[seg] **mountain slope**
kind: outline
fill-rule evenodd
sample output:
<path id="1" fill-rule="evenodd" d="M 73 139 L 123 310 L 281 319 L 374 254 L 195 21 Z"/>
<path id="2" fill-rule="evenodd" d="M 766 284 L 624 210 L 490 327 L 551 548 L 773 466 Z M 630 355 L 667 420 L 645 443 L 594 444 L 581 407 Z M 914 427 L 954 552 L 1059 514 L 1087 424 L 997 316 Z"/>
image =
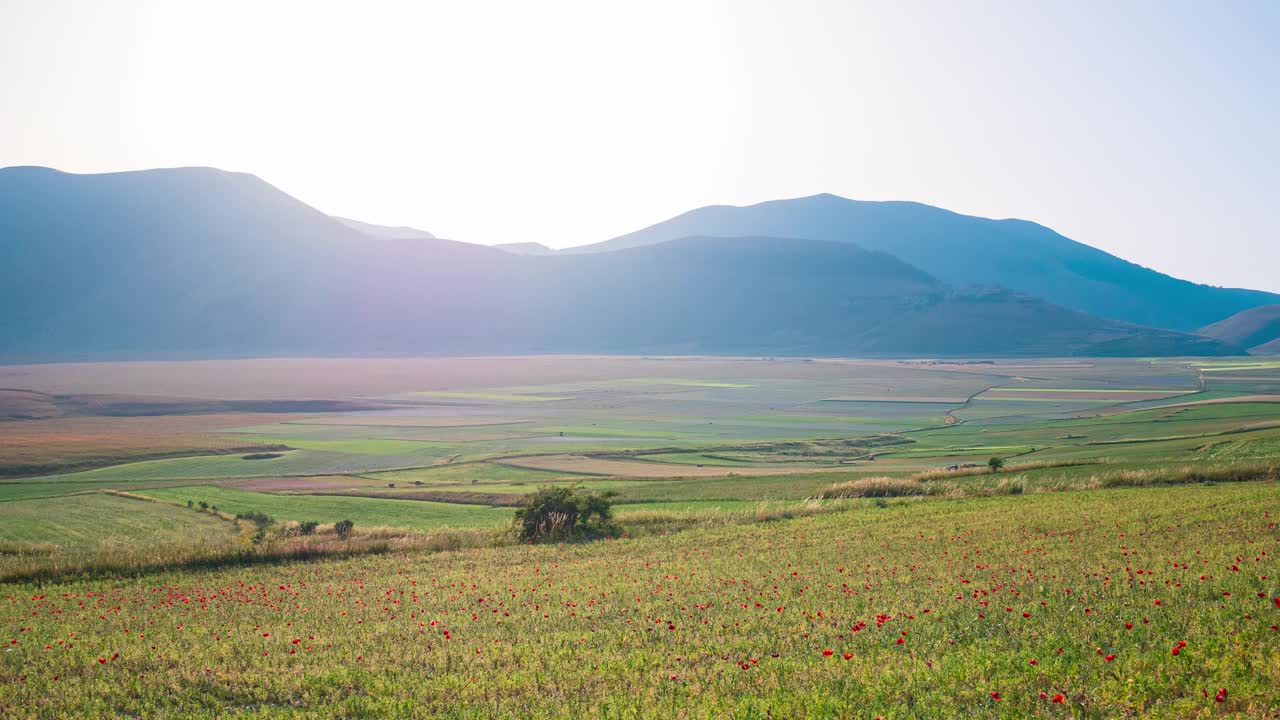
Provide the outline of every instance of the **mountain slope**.
<path id="1" fill-rule="evenodd" d="M 1264 348 L 1270 345 L 1274 346 L 1268 352 L 1280 351 L 1280 303 L 1248 309 L 1201 329 L 1200 334 L 1218 339 L 1228 343 L 1252 349 Z"/>
<path id="2" fill-rule="evenodd" d="M 1185 355 L 1226 353 L 1230 348 L 1211 339 L 1105 320 L 1002 289 L 957 291 L 889 254 L 867 251 L 848 243 L 779 238 L 688 238 L 608 253 L 535 258 L 523 271 L 528 296 L 542 298 L 532 306 L 545 322 L 529 316 L 522 322 L 562 346 L 585 352 L 581 337 L 557 318 L 590 323 L 590 343 L 623 353 L 637 352 L 831 355 L 912 353 L 936 355 Z"/>
<path id="3" fill-rule="evenodd" d="M 407 226 L 388 226 L 374 224 L 337 216 L 331 216 L 336 220 L 345 225 L 363 233 L 376 236 L 399 239 L 433 239 L 437 238 L 432 233 Z"/>
<path id="4" fill-rule="evenodd" d="M 547 255 L 554 254 L 556 251 L 540 243 L 534 242 L 520 242 L 516 243 L 504 243 L 491 246 L 513 254 L 524 255 Z"/>
<path id="5" fill-rule="evenodd" d="M 912 202 L 864 202 L 826 194 L 747 206 L 712 206 L 694 210 L 653 226 L 604 242 L 560 252 L 599 252 L 651 244 L 688 236 L 734 236 L 763 235 L 849 242 L 893 254 L 953 285 L 998 285 L 1042 297 L 1054 303 L 1096 315 L 1152 326 L 1192 330 L 1253 306 L 1280 302 L 1280 295 L 1257 291 L 1210 287 L 1172 278 L 1067 238 L 1043 226 L 1020 220 L 994 220 L 964 215 Z"/>
<path id="6" fill-rule="evenodd" d="M 1043 355 L 1100 354 L 1222 354 L 1232 348 L 1210 339 L 1103 320 L 1008 291 L 959 291 L 895 257 L 835 241 L 766 238 L 694 238 L 602 254 L 520 256 L 499 249 L 431 238 L 386 238 L 361 232 L 304 204 L 253 176 L 198 168 L 77 176 L 43 168 L 0 169 L 0 360 L 301 355 L 596 353 Z"/>

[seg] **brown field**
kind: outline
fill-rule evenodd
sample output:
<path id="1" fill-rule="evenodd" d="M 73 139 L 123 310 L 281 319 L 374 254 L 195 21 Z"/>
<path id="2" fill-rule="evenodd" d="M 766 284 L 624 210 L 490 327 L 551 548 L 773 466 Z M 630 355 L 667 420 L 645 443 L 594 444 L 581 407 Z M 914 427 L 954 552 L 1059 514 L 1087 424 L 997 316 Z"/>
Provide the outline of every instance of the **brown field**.
<path id="1" fill-rule="evenodd" d="M 357 416 L 345 415 L 340 417 L 316 417 L 295 421 L 294 424 L 313 425 L 366 427 L 445 428 L 483 427 L 525 424 L 533 422 L 532 420 L 500 417 L 463 417 L 453 416 L 433 417 L 411 416 Z"/>
<path id="2" fill-rule="evenodd" d="M 235 360 L 83 363 L 6 366 L 0 369 L 0 387 L 26 389 L 50 393 L 101 393 L 230 399 L 298 399 L 362 397 L 406 392 L 449 391 L 465 388 L 584 382 L 634 377 L 686 377 L 691 374 L 728 381 L 765 375 L 776 378 L 838 380 L 849 374 L 840 364 L 802 361 L 720 358 L 658 358 L 567 356 L 530 357 L 329 359 L 325 358 L 290 358 Z"/>
<path id="3" fill-rule="evenodd" d="M 252 414 L 218 414 L 147 417 L 73 417 L 44 420 L 12 421 L 0 423 L 0 475 L 48 474 L 153 458 L 223 452 L 238 448 L 256 448 L 261 446 L 243 439 L 215 434 L 221 429 L 243 425 L 279 421 L 280 415 Z"/>

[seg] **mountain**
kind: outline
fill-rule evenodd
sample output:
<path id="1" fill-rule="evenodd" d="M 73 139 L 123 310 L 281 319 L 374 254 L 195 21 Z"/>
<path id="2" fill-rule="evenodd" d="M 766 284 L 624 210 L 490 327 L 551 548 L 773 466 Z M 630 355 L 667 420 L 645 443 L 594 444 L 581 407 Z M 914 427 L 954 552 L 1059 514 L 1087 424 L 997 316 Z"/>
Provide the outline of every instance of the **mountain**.
<path id="1" fill-rule="evenodd" d="M 851 242 L 872 250 L 886 251 L 953 285 L 997 285 L 1027 293 L 1076 310 L 1138 324 L 1190 331 L 1254 306 L 1280 302 L 1280 295 L 1260 291 L 1211 287 L 1180 280 L 1140 266 L 1065 237 L 1041 225 L 1021 220 L 996 220 L 963 215 L 919 203 L 857 201 L 825 194 L 746 206 L 713 206 L 697 209 L 633 233 L 593 245 L 563 250 L 569 252 L 602 252 L 657 243 L 689 236 L 739 236 L 760 235 Z"/>
<path id="2" fill-rule="evenodd" d="M 1280 303 L 1248 309 L 1201 329 L 1200 334 L 1255 351 L 1269 354 L 1280 352 Z"/>
<path id="3" fill-rule="evenodd" d="M 498 244 L 491 246 L 511 253 L 521 255 L 546 255 L 555 254 L 555 250 L 537 242 L 521 242 L 517 243 L 510 243 Z"/>
<path id="4" fill-rule="evenodd" d="M 888 254 L 864 250 L 852 244 L 789 238 L 727 238 L 701 237 L 604 253 L 535 258 L 520 270 L 522 294 L 541 301 L 526 306 L 534 311 L 519 322 L 552 343 L 539 349 L 567 348 L 580 353 L 599 346 L 618 353 L 696 354 L 700 353 L 826 355 L 885 354 L 970 355 L 1188 355 L 1229 353 L 1227 345 L 1201 337 L 1104 320 L 1000 288 L 959 291 Z M 584 321 L 592 329 L 585 338 L 575 327 Z"/>
<path id="5" fill-rule="evenodd" d="M 845 242 L 773 237 L 728 238 L 698 237 L 605 253 L 534 256 L 435 238 L 401 239 L 365 233 L 306 205 L 254 176 L 203 167 L 91 175 L 23 167 L 0 171 L 0 361 L 26 360 L 315 355 L 590 353 L 659 353 L 805 355 L 1179 355 L 1228 353 L 1236 349 L 1217 340 L 1101 319 L 1008 290 L 959 290 L 896 257 Z"/>
<path id="6" fill-rule="evenodd" d="M 1280 338 L 1277 339 L 1250 349 L 1252 354 L 1261 355 L 1280 355 Z"/>
<path id="7" fill-rule="evenodd" d="M 429 232 L 406 226 L 388 226 L 372 224 L 333 215 L 334 219 L 351 228 L 366 234 L 389 238 L 404 239 L 435 239 L 436 236 Z"/>

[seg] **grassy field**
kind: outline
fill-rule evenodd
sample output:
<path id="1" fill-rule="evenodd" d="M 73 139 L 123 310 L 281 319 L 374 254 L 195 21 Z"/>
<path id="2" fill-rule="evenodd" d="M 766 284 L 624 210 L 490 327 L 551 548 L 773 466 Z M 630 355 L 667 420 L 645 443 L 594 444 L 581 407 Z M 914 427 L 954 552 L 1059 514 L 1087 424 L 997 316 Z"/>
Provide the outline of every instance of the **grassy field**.
<path id="1" fill-rule="evenodd" d="M 8 586 L 0 607 L 9 630 L 0 664 L 0 713 L 6 717 L 444 717 L 448 718 L 1085 717 L 1268 717 L 1280 710 L 1280 573 L 1277 487 L 1270 482 L 955 500 L 862 501 L 850 510 L 790 520 L 689 530 L 665 536 L 568 546 L 517 546 L 168 574 L 40 587 Z"/>
<path id="2" fill-rule="evenodd" d="M 1259 360 L 890 361 L 691 358 L 516 358 L 400 360 L 281 360 L 20 367 L 7 370 L 0 424 L 0 594 L 6 651 L 0 658 L 0 717 L 360 717 L 543 718 L 1274 717 L 1280 714 L 1280 408 L 1276 367 Z M 588 544 L 521 546 L 508 531 L 516 504 L 547 484 L 611 492 L 625 537 Z M 270 515 L 270 533 L 233 514 Z M 338 537 L 333 522 L 353 519 L 355 535 Z M 320 522 L 317 534 L 302 536 L 293 525 Z M 276 448 L 266 455 L 229 450 L 257 445 Z M 1000 474 L 985 468 L 992 455 L 1008 463 Z"/>
<path id="3" fill-rule="evenodd" d="M 228 513 L 237 514 L 260 512 L 279 520 L 302 522 L 312 520 L 327 524 L 346 519 L 352 520 L 359 526 L 386 526 L 425 529 L 445 527 L 494 527 L 510 523 L 511 513 L 509 509 L 470 505 L 404 500 L 341 496 L 306 496 L 263 493 L 210 485 L 161 488 L 139 491 L 148 497 L 180 504 L 190 500 L 196 502 L 205 501 Z"/>
<path id="4" fill-rule="evenodd" d="M 89 494 L 75 496 L 0 503 L 0 543 L 7 543 L 11 547 L 23 543 L 53 546 L 62 551 L 88 551 L 109 544 L 121 547 L 161 544 L 224 544 L 236 538 L 236 529 L 225 521 L 181 508 L 106 494 Z"/>

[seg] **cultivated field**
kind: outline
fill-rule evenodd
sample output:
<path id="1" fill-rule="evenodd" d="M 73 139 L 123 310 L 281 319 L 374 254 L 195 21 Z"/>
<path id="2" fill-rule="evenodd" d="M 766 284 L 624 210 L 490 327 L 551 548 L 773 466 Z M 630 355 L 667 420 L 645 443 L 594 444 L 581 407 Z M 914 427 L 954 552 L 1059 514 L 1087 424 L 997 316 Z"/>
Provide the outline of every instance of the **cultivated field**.
<path id="1" fill-rule="evenodd" d="M 508 358 L 399 360 L 277 360 L 7 367 L 0 432 L 0 611 L 11 637 L 0 667 L 0 717 L 140 716 L 663 717 L 936 717 L 963 714 L 978 717 L 1271 717 L 1280 712 L 1280 593 L 1275 558 L 1280 549 L 1280 376 L 1267 360 L 880 361 L 695 358 Z M 625 537 L 586 545 L 523 548 L 508 531 L 516 507 L 538 488 L 568 485 L 610 493 Z M 341 519 L 355 522 L 351 536 L 336 534 Z"/>
<path id="2" fill-rule="evenodd" d="M 1280 710 L 1280 604 L 1276 486 L 1247 483 L 945 501 L 898 501 L 780 522 L 738 525 L 582 546 L 513 547 L 410 554 L 71 583 L 48 588 L 10 586 L 0 610 L 13 641 L 0 664 L 0 709 L 6 717 L 229 717 L 690 717 L 1267 717 Z"/>

